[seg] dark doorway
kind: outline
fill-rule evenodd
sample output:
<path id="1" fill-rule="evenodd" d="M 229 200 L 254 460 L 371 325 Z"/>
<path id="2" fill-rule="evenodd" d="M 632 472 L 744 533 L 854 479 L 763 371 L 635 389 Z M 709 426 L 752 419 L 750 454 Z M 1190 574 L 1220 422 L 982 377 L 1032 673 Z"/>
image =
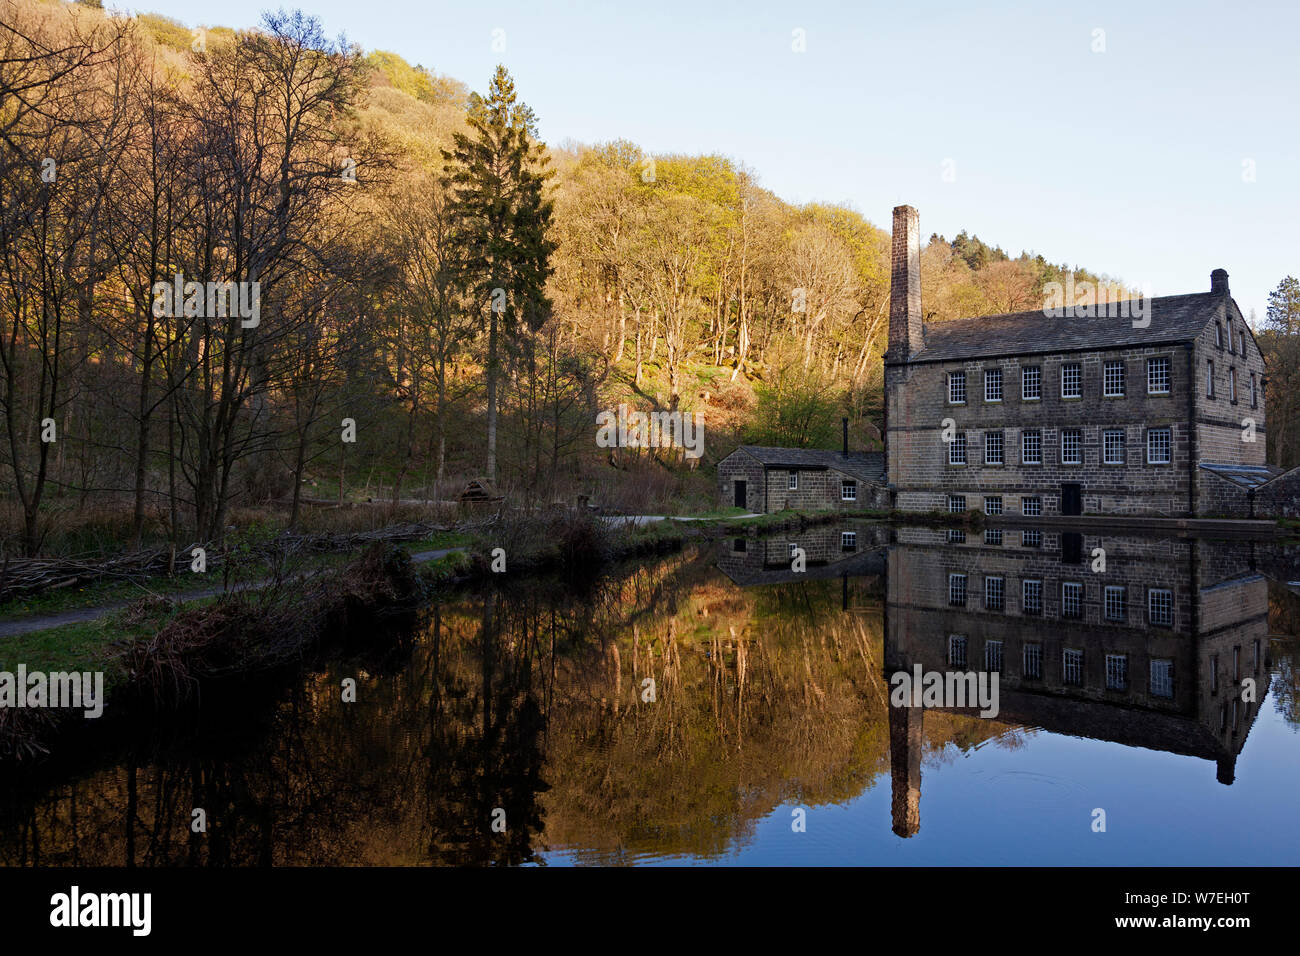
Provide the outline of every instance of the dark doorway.
<path id="1" fill-rule="evenodd" d="M 1061 514 L 1065 516 L 1078 516 L 1082 514 L 1081 484 L 1075 483 L 1064 483 L 1061 487 Z"/>
<path id="2" fill-rule="evenodd" d="M 1066 564 L 1082 564 L 1082 534 L 1078 532 L 1063 532 L 1061 536 L 1061 563 Z"/>
<path id="3" fill-rule="evenodd" d="M 735 496 L 734 500 L 735 506 L 744 508 L 747 507 L 747 482 L 744 480 L 735 480 Z"/>

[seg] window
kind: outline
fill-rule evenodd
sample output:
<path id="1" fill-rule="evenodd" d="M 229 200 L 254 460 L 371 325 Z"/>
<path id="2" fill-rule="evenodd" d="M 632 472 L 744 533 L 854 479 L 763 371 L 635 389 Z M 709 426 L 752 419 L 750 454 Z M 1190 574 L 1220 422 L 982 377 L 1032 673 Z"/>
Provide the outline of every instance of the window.
<path id="1" fill-rule="evenodd" d="M 1043 610 L 1042 601 L 1042 580 L 1023 580 L 1022 585 L 1022 613 L 1028 615 L 1041 615 Z"/>
<path id="2" fill-rule="evenodd" d="M 1214 365 L 1213 360 L 1207 360 L 1206 383 L 1206 397 L 1214 398 Z"/>
<path id="3" fill-rule="evenodd" d="M 1228 371 L 1229 399 L 1231 403 L 1236 403 L 1237 399 L 1235 367 L 1230 367 Z"/>
<path id="4" fill-rule="evenodd" d="M 1104 590 L 1104 618 L 1109 621 L 1126 621 L 1126 589 L 1122 586 L 1107 586 Z"/>
<path id="5" fill-rule="evenodd" d="M 1005 579 L 1001 577 L 985 576 L 984 581 L 984 609 L 991 611 L 1003 611 L 1005 607 Z"/>
<path id="6" fill-rule="evenodd" d="M 1041 452 L 1042 442 L 1041 431 L 1037 430 L 1022 431 L 1022 464 L 1042 464 Z"/>
<path id="7" fill-rule="evenodd" d="M 1001 496 L 984 496 L 984 509 L 985 515 L 1003 515 L 1003 500 Z"/>
<path id="8" fill-rule="evenodd" d="M 1223 341 L 1223 330 L 1222 323 L 1216 321 L 1215 326 L 1215 343 L 1218 348 L 1222 349 L 1224 344 Z"/>
<path id="9" fill-rule="evenodd" d="M 947 541 L 950 543 L 966 543 L 966 534 L 964 530 L 956 529 L 949 529 L 947 533 Z"/>
<path id="10" fill-rule="evenodd" d="M 1252 670 L 1254 674 L 1258 675 L 1260 670 L 1260 653 L 1261 647 L 1259 639 L 1254 639 L 1253 645 Z"/>
<path id="11" fill-rule="evenodd" d="M 1030 401 L 1041 399 L 1041 367 L 1023 367 L 1021 371 L 1022 385 L 1022 400 Z"/>
<path id="12" fill-rule="evenodd" d="M 965 465 L 967 462 L 966 451 L 966 436 L 963 434 L 958 434 L 953 436 L 949 444 L 949 465 Z"/>
<path id="13" fill-rule="evenodd" d="M 984 370 L 984 401 L 989 402 L 1001 402 L 1003 398 L 1003 376 L 1002 369 L 998 368 Z"/>
<path id="14" fill-rule="evenodd" d="M 799 486 L 798 477 L 798 471 L 790 471 L 788 481 L 788 490 L 797 490 Z"/>
<path id="15" fill-rule="evenodd" d="M 949 604 L 952 606 L 965 606 L 966 602 L 966 592 L 967 576 L 964 574 L 953 573 L 949 575 Z"/>
<path id="16" fill-rule="evenodd" d="M 949 666 L 956 669 L 965 669 L 967 665 L 966 646 L 966 637 L 961 635 L 949 635 Z"/>
<path id="17" fill-rule="evenodd" d="M 789 548 L 789 555 L 792 560 L 795 559 L 799 550 L 797 543 L 790 542 L 788 546 Z"/>
<path id="18" fill-rule="evenodd" d="M 1231 321 L 1229 321 L 1227 325 L 1227 348 L 1230 355 L 1233 351 L 1233 333 Z"/>
<path id="19" fill-rule="evenodd" d="M 1078 582 L 1063 582 L 1061 598 L 1061 617 L 1075 619 L 1082 618 L 1083 584 Z"/>
<path id="20" fill-rule="evenodd" d="M 1167 427 L 1149 429 L 1147 433 L 1147 464 L 1169 464 L 1171 459 L 1171 429 Z"/>
<path id="21" fill-rule="evenodd" d="M 1082 430 L 1075 428 L 1062 428 L 1061 433 L 1061 463 L 1066 464 L 1082 464 Z"/>
<path id="22" fill-rule="evenodd" d="M 1040 679 L 1042 675 L 1042 643 L 1026 643 L 1023 648 L 1023 677 Z"/>
<path id="23" fill-rule="evenodd" d="M 1210 656 L 1210 691 L 1217 694 L 1218 688 L 1218 664 L 1219 660 L 1217 653 Z"/>
<path id="24" fill-rule="evenodd" d="M 1066 363 L 1061 366 L 1061 398 L 1082 398 L 1082 382 L 1081 365 L 1077 363 Z"/>
<path id="25" fill-rule="evenodd" d="M 1000 672 L 1002 669 L 1003 653 L 1003 641 L 986 641 L 984 651 L 984 670 L 990 672 Z"/>
<path id="26" fill-rule="evenodd" d="M 949 513 L 961 513 L 965 512 L 967 508 L 966 503 L 966 497 L 963 495 L 948 495 L 948 509 Z"/>
<path id="27" fill-rule="evenodd" d="M 1147 359 L 1147 388 L 1148 394 L 1168 394 L 1170 390 L 1170 359 L 1166 356 Z"/>
<path id="28" fill-rule="evenodd" d="M 1042 532 L 1038 530 L 1026 530 L 1022 532 L 1022 547 L 1035 548 L 1041 547 L 1042 543 Z"/>
<path id="29" fill-rule="evenodd" d="M 984 532 L 984 544 L 992 546 L 1001 546 L 1003 542 L 1003 531 L 1000 529 L 989 529 Z"/>
<path id="30" fill-rule="evenodd" d="M 1123 465 L 1125 460 L 1125 432 L 1121 429 L 1105 429 L 1103 433 L 1103 463 L 1109 465 Z"/>
<path id="31" fill-rule="evenodd" d="M 966 400 L 966 379 L 965 372 L 950 372 L 948 382 L 948 400 L 950 404 L 965 404 Z"/>
<path id="32" fill-rule="evenodd" d="M 742 537 L 734 538 L 733 547 L 733 552 L 739 553 L 743 553 L 747 551 L 747 543 L 746 539 Z"/>
<path id="33" fill-rule="evenodd" d="M 1004 465 L 1004 437 L 1001 431 L 985 433 L 985 447 L 984 460 L 986 465 Z"/>
<path id="34" fill-rule="evenodd" d="M 1240 646 L 1234 646 L 1233 651 L 1233 663 L 1232 668 L 1234 684 L 1239 684 L 1241 679 L 1240 654 Z"/>
<path id="35" fill-rule="evenodd" d="M 1128 686 L 1127 663 L 1127 656 L 1120 654 L 1107 654 L 1105 658 L 1106 670 L 1106 687 L 1110 690 L 1126 690 Z"/>
<path id="36" fill-rule="evenodd" d="M 1233 696 L 1232 701 L 1232 728 L 1234 733 L 1236 732 L 1239 726 L 1239 699 Z"/>
<path id="37" fill-rule="evenodd" d="M 1123 361 L 1108 361 L 1104 363 L 1103 390 L 1104 397 L 1123 397 L 1125 393 L 1125 367 Z"/>
<path id="38" fill-rule="evenodd" d="M 857 484 L 855 480 L 842 480 L 841 491 L 841 496 L 843 501 L 856 501 L 857 497 Z"/>
<path id="39" fill-rule="evenodd" d="M 1150 625 L 1173 627 L 1173 591 L 1168 589 L 1148 589 L 1148 620 Z"/>
<path id="40" fill-rule="evenodd" d="M 856 532 L 842 532 L 841 537 L 841 546 L 843 551 L 852 551 L 856 550 Z"/>
<path id="41" fill-rule="evenodd" d="M 1173 679 L 1173 661 L 1169 659 L 1152 659 L 1150 669 L 1150 691 L 1155 696 L 1165 698 L 1172 698 L 1174 690 Z"/>
<path id="42" fill-rule="evenodd" d="M 1244 330 L 1240 330 L 1238 333 L 1238 353 L 1244 356 L 1245 352 Z"/>
<path id="43" fill-rule="evenodd" d="M 1064 683 L 1068 685 L 1081 686 L 1083 682 L 1083 651 L 1079 649 L 1065 649 L 1063 655 L 1063 673 Z"/>
<path id="44" fill-rule="evenodd" d="M 1256 374 L 1253 372 L 1250 373 L 1250 397 L 1251 407 L 1254 408 L 1258 407 L 1257 402 L 1257 393 Z"/>
<path id="45" fill-rule="evenodd" d="M 1026 496 L 1021 499 L 1022 514 L 1025 516 L 1042 516 L 1042 501 L 1040 496 Z"/>

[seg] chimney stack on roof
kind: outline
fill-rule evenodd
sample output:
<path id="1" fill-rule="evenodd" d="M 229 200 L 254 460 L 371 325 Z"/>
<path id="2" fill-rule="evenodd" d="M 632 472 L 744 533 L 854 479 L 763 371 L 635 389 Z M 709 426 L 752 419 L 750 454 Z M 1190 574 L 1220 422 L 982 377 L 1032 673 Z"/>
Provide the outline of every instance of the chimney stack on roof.
<path id="1" fill-rule="evenodd" d="M 919 216 L 915 208 L 905 205 L 893 209 L 889 333 L 888 358 L 897 361 L 905 361 L 923 348 L 923 324 L 921 304 Z"/>
<path id="2" fill-rule="evenodd" d="M 1211 293 L 1216 293 L 1225 296 L 1229 295 L 1229 277 L 1227 271 L 1221 268 L 1217 268 L 1211 274 Z"/>

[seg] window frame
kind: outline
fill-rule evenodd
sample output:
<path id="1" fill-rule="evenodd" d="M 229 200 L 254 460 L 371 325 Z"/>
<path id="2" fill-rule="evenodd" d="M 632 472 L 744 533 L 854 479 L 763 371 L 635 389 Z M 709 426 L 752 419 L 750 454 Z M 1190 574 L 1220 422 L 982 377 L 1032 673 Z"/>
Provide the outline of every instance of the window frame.
<path id="1" fill-rule="evenodd" d="M 1004 380 L 1003 371 L 1001 367 L 983 369 L 983 391 L 985 403 L 1002 403 L 1004 398 Z M 996 397 L 990 397 L 990 391 L 996 383 Z"/>
<path id="2" fill-rule="evenodd" d="M 796 470 L 792 470 L 788 472 L 788 485 L 787 490 L 791 491 L 795 491 L 799 490 L 799 472 Z"/>
<path id="3" fill-rule="evenodd" d="M 841 479 L 841 501 L 857 501 L 857 481 L 854 479 Z"/>
<path id="4" fill-rule="evenodd" d="M 1171 394 L 1172 384 L 1172 363 L 1169 356 L 1156 356 L 1147 358 L 1147 395 L 1166 395 Z M 1163 367 L 1163 375 L 1164 387 L 1160 389 L 1152 389 L 1152 379 L 1153 371 L 1159 367 Z"/>
<path id="5" fill-rule="evenodd" d="M 1060 463 L 1064 465 L 1081 466 L 1084 460 L 1084 433 L 1082 428 L 1070 427 L 1060 429 Z M 1077 439 L 1076 451 L 1077 457 L 1072 460 L 1066 460 L 1067 434 L 1072 438 Z"/>
<path id="6" fill-rule="evenodd" d="M 1021 465 L 1036 465 L 1041 466 L 1043 462 L 1042 449 L 1042 429 L 1026 429 L 1021 431 Z M 1036 460 L 1031 460 L 1027 457 L 1028 449 L 1027 441 L 1032 436 L 1036 442 Z"/>
<path id="7" fill-rule="evenodd" d="M 1102 371 L 1102 398 L 1126 398 L 1126 363 L 1122 360 L 1104 360 Z M 1117 371 L 1118 379 L 1118 391 L 1111 391 L 1111 371 Z"/>
<path id="8" fill-rule="evenodd" d="M 1060 364 L 1060 398 L 1064 400 L 1077 400 L 1083 398 L 1083 372 L 1082 363 L 1071 362 Z M 1075 380 L 1075 390 L 1071 393 L 1066 393 L 1067 372 L 1073 372 Z"/>
<path id="9" fill-rule="evenodd" d="M 1021 370 L 1022 388 L 1022 401 L 1042 401 L 1042 366 L 1022 366 Z M 1026 373 L 1034 373 L 1034 394 L 1028 394 L 1029 380 Z"/>
<path id="10" fill-rule="evenodd" d="M 967 392 L 966 371 L 948 371 L 948 385 L 947 396 L 949 405 L 963 405 L 967 404 Z M 960 400 L 953 397 L 958 385 L 961 396 Z"/>
<path id="11" fill-rule="evenodd" d="M 1103 587 L 1102 602 L 1102 619 L 1108 622 L 1127 623 L 1127 588 L 1123 585 L 1107 585 Z M 1111 594 L 1118 594 L 1118 614 L 1112 614 L 1111 605 Z"/>
<path id="12" fill-rule="evenodd" d="M 1146 439 L 1146 464 L 1151 465 L 1172 465 L 1173 431 L 1171 426 L 1155 426 L 1147 428 Z M 1162 460 L 1152 459 L 1152 437 L 1159 434 L 1166 435 L 1165 446 L 1166 457 Z"/>
<path id="13" fill-rule="evenodd" d="M 1102 428 L 1101 441 L 1102 464 L 1112 466 L 1122 466 L 1126 464 L 1126 433 L 1124 428 Z M 1118 435 L 1118 460 L 1112 460 L 1110 456 L 1110 446 L 1108 439 Z"/>
<path id="14" fill-rule="evenodd" d="M 1005 437 L 1002 429 L 984 432 L 984 465 L 999 466 L 1005 465 Z M 997 460 L 991 460 L 989 456 L 990 448 L 990 441 L 996 437 L 997 453 Z"/>
<path id="15" fill-rule="evenodd" d="M 948 443 L 948 466 L 963 466 L 968 464 L 967 443 L 965 432 L 960 432 L 954 435 Z M 954 460 L 959 450 L 960 460 Z"/>

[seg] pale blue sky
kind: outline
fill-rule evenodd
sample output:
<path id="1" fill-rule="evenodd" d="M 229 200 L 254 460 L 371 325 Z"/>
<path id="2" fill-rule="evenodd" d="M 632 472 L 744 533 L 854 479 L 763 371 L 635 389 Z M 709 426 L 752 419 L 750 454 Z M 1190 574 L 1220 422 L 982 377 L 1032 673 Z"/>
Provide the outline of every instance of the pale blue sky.
<path id="1" fill-rule="evenodd" d="M 1300 54 L 1300 3 L 997 3 L 981 10 L 968 3 L 698 2 L 410 2 L 406 0 L 305 0 L 297 5 L 367 49 L 385 49 L 483 90 L 496 62 L 506 63 L 548 142 L 630 139 L 651 152 L 723 153 L 753 168 L 762 184 L 790 202 L 844 201 L 887 230 L 894 204 L 917 206 L 924 235 L 970 230 L 1014 255 L 1024 249 L 1150 286 L 1155 295 L 1208 290 L 1211 269 L 1225 267 L 1238 305 L 1263 317 L 1268 294 L 1285 274 L 1300 275 Z M 255 25 L 268 0 L 148 0 L 130 8 L 161 13 L 190 24 Z M 806 53 L 791 50 L 795 29 L 805 30 Z M 505 30 L 505 52 L 493 51 L 493 30 Z M 1095 29 L 1104 30 L 1105 52 L 1093 52 Z M 1255 181 L 1243 182 L 1243 161 L 1253 161 Z M 944 182 L 945 160 L 952 160 L 953 182 Z"/>

